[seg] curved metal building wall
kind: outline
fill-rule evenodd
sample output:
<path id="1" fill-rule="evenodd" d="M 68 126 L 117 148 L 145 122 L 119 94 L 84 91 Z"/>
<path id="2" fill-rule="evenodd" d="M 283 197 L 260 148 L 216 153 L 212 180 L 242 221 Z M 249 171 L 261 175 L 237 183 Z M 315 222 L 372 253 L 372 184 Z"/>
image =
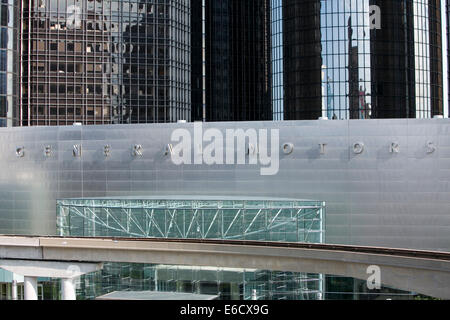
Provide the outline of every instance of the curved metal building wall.
<path id="1" fill-rule="evenodd" d="M 187 129 L 194 138 L 194 124 L 176 124 L 0 128 L 0 162 L 5 169 L 0 171 L 0 233 L 31 234 L 56 234 L 56 199 L 93 197 L 190 195 L 229 196 L 237 195 L 313 199 L 325 201 L 327 205 L 326 228 L 326 241 L 330 243 L 440 250 L 450 251 L 450 119 L 393 119 L 378 120 L 268 122 L 204 123 L 204 130 L 217 129 L 224 137 L 227 131 L 255 129 L 279 130 L 279 169 L 276 175 L 263 176 L 259 165 L 217 165 L 197 164 L 175 165 L 165 151 L 171 140 L 172 133 L 178 129 Z M 293 144 L 293 152 L 284 154 L 283 144 Z M 134 146 L 140 146 L 141 156 L 133 155 Z M 200 141 L 192 151 L 199 152 Z M 323 155 L 319 144 L 324 146 Z"/>

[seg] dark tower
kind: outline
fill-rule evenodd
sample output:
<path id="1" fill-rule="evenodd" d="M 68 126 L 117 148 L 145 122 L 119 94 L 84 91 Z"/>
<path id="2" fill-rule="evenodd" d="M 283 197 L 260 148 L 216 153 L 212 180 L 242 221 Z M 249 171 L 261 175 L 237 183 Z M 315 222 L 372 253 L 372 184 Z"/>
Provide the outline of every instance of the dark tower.
<path id="1" fill-rule="evenodd" d="M 270 100 L 270 21 L 269 0 L 206 0 L 205 5 L 206 38 L 205 45 L 205 111 L 205 121 L 238 121 L 271 120 L 272 114 Z M 201 120 L 200 103 L 197 102 L 193 110 L 193 120 Z M 194 47 L 193 65 L 202 60 L 198 50 Z M 200 75 L 198 71 L 193 83 L 194 90 L 198 89 L 197 85 Z M 192 16 L 199 20 L 199 13 L 194 12 Z M 195 47 L 198 42 L 198 35 L 196 40 L 192 42 Z M 196 96 L 195 101 L 199 101 L 199 96 Z"/>
<path id="2" fill-rule="evenodd" d="M 286 120 L 309 119 L 318 119 L 322 113 L 322 96 L 321 92 L 322 76 L 321 37 L 320 21 L 321 4 L 320 0 L 283 0 L 283 10 L 284 14 L 283 21 L 284 63 L 285 108 L 284 112 Z"/>
<path id="3" fill-rule="evenodd" d="M 192 121 L 201 121 L 204 119 L 203 110 L 204 103 L 203 102 L 204 87 L 203 78 L 203 66 L 205 61 L 203 55 L 204 50 L 203 45 L 203 9 L 202 0 L 191 1 L 191 94 L 192 116 Z"/>

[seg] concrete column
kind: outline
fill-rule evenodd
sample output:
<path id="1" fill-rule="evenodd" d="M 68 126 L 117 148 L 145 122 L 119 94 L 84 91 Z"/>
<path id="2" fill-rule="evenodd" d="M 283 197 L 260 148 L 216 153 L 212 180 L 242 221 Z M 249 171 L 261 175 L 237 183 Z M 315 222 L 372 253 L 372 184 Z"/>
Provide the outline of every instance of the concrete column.
<path id="1" fill-rule="evenodd" d="M 74 283 L 74 279 L 61 279 L 62 283 L 62 300 L 76 300 L 76 292 Z"/>
<path id="2" fill-rule="evenodd" d="M 38 300 L 37 287 L 37 277 L 24 277 L 24 299 L 27 300 Z"/>
<path id="3" fill-rule="evenodd" d="M 12 300 L 18 300 L 18 293 L 17 286 L 17 282 L 18 281 L 14 280 L 12 282 Z"/>

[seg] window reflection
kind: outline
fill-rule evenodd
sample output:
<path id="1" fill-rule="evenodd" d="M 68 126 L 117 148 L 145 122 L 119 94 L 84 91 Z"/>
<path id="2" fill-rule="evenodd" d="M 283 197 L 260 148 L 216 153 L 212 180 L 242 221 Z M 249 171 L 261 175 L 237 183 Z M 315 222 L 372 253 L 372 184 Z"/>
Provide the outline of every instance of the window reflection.
<path id="1" fill-rule="evenodd" d="M 15 102 L 17 98 L 15 88 L 11 84 L 15 83 L 17 75 L 17 59 L 18 55 L 16 50 L 17 46 L 16 40 L 17 26 L 14 22 L 16 17 L 17 7 L 17 3 L 12 0 L 3 0 L 0 6 L 0 127 L 5 126 L 11 126 L 17 123 L 16 114 Z"/>
<path id="2" fill-rule="evenodd" d="M 172 9 L 174 14 L 173 21 L 169 21 L 168 0 L 159 1 L 155 4 L 145 2 L 112 0 L 108 1 L 78 0 L 44 0 L 32 2 L 31 13 L 30 30 L 24 30 L 24 37 L 30 37 L 32 43 L 28 60 L 23 61 L 24 65 L 30 65 L 31 72 L 30 77 L 22 79 L 21 87 L 31 87 L 30 99 L 22 99 L 22 109 L 31 109 L 31 125 L 66 124 L 81 122 L 85 124 L 104 123 L 138 123 L 175 121 L 179 118 L 189 120 L 189 82 L 180 80 L 179 73 L 189 69 L 189 60 L 181 59 L 182 55 L 175 52 L 189 52 L 189 28 L 188 24 L 189 4 L 184 1 L 174 1 Z M 155 86 L 165 87 L 170 83 L 174 88 L 172 97 L 168 94 L 155 95 Z M 48 105 L 50 101 L 57 112 L 39 112 L 39 106 Z M 175 30 L 177 34 L 175 38 L 169 40 L 169 26 Z M 178 112 L 167 112 L 166 108 L 179 108 Z M 175 54 L 169 57 L 169 47 Z M 156 51 L 158 60 L 153 59 Z"/>
<path id="3" fill-rule="evenodd" d="M 289 119 L 316 119 L 323 116 L 332 119 L 403 118 L 411 117 L 426 118 L 442 113 L 442 85 L 440 7 L 440 1 L 428 0 L 397 1 L 393 0 L 305 0 L 301 1 L 289 0 L 272 0 L 272 85 L 274 117 Z M 381 29 L 372 28 L 370 5 L 379 5 L 381 12 Z"/>

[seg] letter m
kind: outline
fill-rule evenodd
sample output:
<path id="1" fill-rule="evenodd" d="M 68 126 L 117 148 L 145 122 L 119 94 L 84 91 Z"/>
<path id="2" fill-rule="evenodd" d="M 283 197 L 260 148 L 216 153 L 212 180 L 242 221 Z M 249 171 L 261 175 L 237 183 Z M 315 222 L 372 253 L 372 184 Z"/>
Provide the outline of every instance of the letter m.
<path id="1" fill-rule="evenodd" d="M 246 132 L 242 129 L 235 129 L 237 130 L 230 129 L 226 129 L 226 164 L 235 164 L 234 159 L 234 155 L 236 151 L 237 155 L 237 164 L 246 164 L 245 159 L 247 151 L 246 145 L 246 141 L 248 138 L 249 143 L 256 147 L 258 142 L 257 133 L 255 129 L 248 129 Z M 250 164 L 257 164 L 257 157 L 250 157 Z M 237 145 L 235 148 L 235 141 L 237 138 Z"/>

